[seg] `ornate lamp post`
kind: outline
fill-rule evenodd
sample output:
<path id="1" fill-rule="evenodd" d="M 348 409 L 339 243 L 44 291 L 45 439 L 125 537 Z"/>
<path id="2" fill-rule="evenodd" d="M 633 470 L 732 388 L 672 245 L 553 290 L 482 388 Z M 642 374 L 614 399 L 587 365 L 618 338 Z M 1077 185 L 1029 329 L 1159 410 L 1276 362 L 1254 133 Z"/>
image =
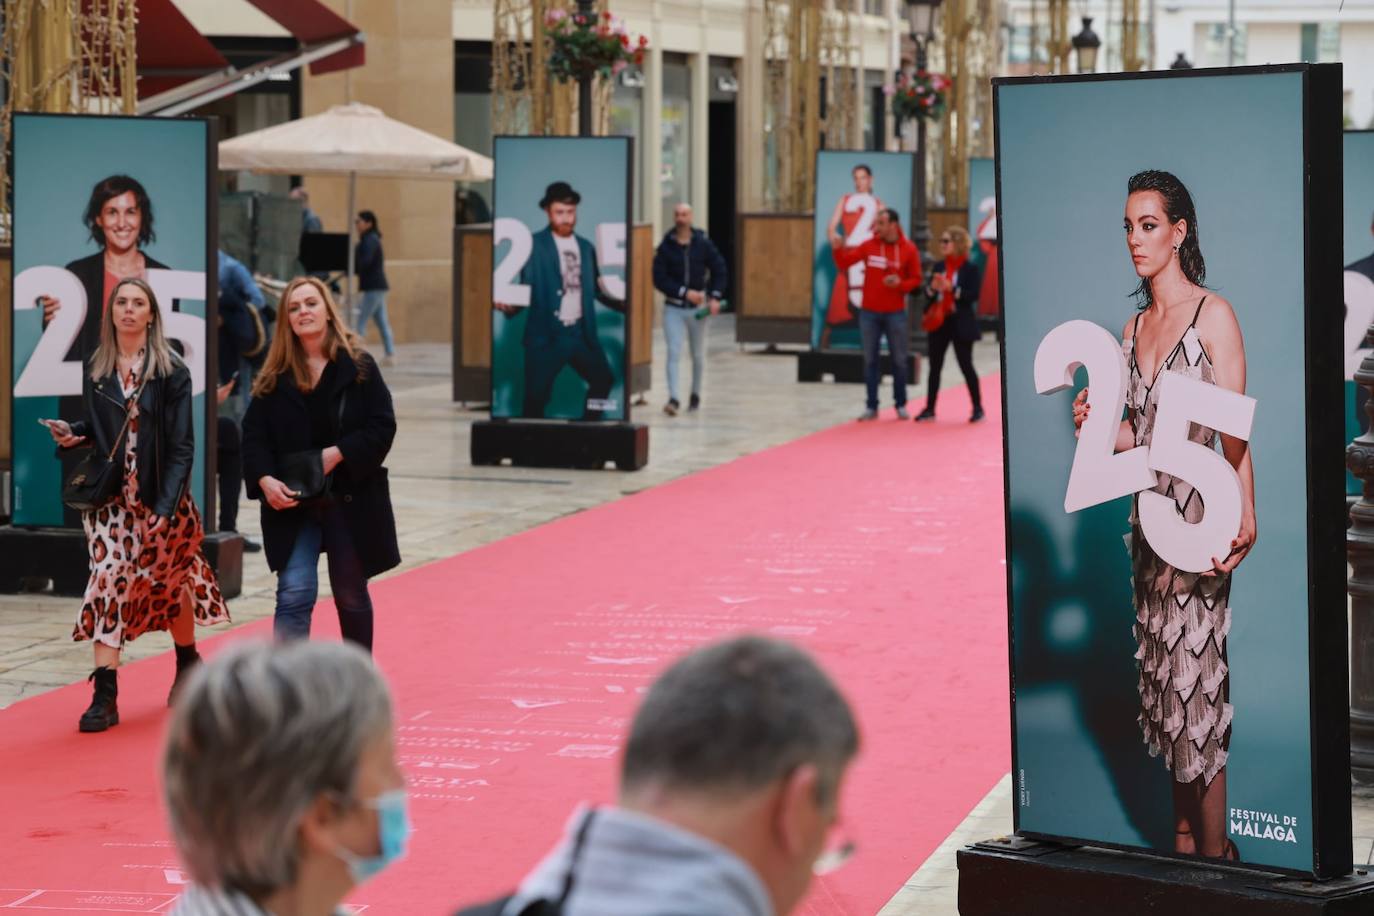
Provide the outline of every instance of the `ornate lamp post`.
<path id="1" fill-rule="evenodd" d="M 1351 677 L 1350 716 L 1352 778 L 1357 785 L 1374 786 L 1374 427 L 1353 441 L 1347 448 L 1346 462 L 1350 472 L 1362 481 L 1362 494 L 1350 512 L 1351 523 L 1347 533 L 1347 556 L 1352 570 L 1348 583 L 1348 591 L 1351 598 L 1351 640 L 1350 655 Z M 1374 392 L 1374 355 L 1364 359 L 1354 376 L 1354 381 L 1364 389 Z M 1374 402 L 1370 401 L 1365 408 L 1369 412 Z"/>
<path id="2" fill-rule="evenodd" d="M 1079 73 L 1091 73 L 1095 71 L 1097 57 L 1101 42 L 1101 38 L 1091 29 L 1092 17 L 1084 16 L 1082 20 L 1082 30 L 1071 39 L 1071 44 L 1074 49 L 1077 60 L 1077 69 Z"/>
<path id="3" fill-rule="evenodd" d="M 917 144 L 916 171 L 911 205 L 912 217 L 911 238 L 916 245 L 921 257 L 923 272 L 929 267 L 927 250 L 930 234 L 927 209 L 926 148 L 926 118 L 917 117 Z M 915 70 L 919 73 L 928 69 L 928 45 L 934 38 L 936 15 L 942 0 L 905 0 L 909 32 L 915 47 Z"/>

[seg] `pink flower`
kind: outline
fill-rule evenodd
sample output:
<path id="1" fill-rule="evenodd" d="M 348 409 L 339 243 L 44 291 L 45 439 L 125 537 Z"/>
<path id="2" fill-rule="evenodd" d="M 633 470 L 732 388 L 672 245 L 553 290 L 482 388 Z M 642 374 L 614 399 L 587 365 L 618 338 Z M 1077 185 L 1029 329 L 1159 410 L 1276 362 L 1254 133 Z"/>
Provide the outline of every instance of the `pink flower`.
<path id="1" fill-rule="evenodd" d="M 546 14 L 546 23 L 552 25 L 564 20 L 567 16 L 567 12 L 562 9 L 555 8 L 549 10 Z"/>
<path id="2" fill-rule="evenodd" d="M 622 60 L 617 60 L 612 65 L 612 75 L 617 75 L 623 71 L 628 65 L 626 61 Z"/>
<path id="3" fill-rule="evenodd" d="M 885 84 L 882 88 L 884 95 L 890 97 L 894 95 L 896 91 L 896 87 L 890 84 Z"/>

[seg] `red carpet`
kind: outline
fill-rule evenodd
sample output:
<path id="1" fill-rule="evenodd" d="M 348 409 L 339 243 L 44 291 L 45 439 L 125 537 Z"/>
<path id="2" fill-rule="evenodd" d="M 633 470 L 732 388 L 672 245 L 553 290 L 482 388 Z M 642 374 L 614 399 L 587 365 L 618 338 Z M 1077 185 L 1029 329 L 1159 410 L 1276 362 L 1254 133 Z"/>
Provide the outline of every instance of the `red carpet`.
<path id="1" fill-rule="evenodd" d="M 1009 768 L 1000 428 L 995 400 L 985 424 L 967 425 L 967 396 L 959 389 L 946 392 L 939 423 L 847 424 L 378 583 L 378 658 L 395 686 L 402 760 L 411 775 L 417 833 L 411 858 L 354 894 L 368 914 L 437 914 L 510 888 L 556 838 L 575 803 L 613 799 L 617 752 L 642 688 L 676 655 L 702 642 L 746 629 L 793 639 L 817 654 L 849 695 L 861 717 L 865 749 L 846 789 L 844 819 L 859 852 L 845 868 L 818 883 L 802 914 L 873 914 Z M 125 669 L 121 676 L 121 725 L 105 735 L 77 735 L 74 722 L 90 696 L 84 683 L 0 710 L 0 764 L 7 802 L 0 827 L 0 905 L 57 912 L 166 912 L 182 881 L 163 823 L 156 768 L 172 666 L 170 653 Z M 331 608 L 319 609 L 316 632 L 334 633 Z M 266 636 L 265 622 L 232 635 Z"/>

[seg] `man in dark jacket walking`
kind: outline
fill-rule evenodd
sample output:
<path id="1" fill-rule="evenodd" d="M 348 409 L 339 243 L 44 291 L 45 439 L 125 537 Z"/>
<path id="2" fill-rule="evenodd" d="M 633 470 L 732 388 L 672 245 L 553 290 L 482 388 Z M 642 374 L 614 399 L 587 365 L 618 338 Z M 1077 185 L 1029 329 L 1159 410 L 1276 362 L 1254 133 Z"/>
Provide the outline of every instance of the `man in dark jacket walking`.
<path id="1" fill-rule="evenodd" d="M 689 341 L 693 366 L 691 394 L 688 409 L 695 410 L 700 406 L 701 383 L 704 367 L 704 321 L 696 318 L 696 311 L 706 305 L 712 315 L 719 313 L 721 300 L 728 285 L 727 269 L 723 257 L 705 233 L 692 225 L 692 207 L 680 202 L 674 210 L 674 228 L 666 233 L 656 252 L 653 268 L 654 285 L 665 297 L 663 325 L 667 347 L 667 376 L 669 399 L 663 410 L 672 417 L 680 408 L 677 368 L 684 338 Z"/>

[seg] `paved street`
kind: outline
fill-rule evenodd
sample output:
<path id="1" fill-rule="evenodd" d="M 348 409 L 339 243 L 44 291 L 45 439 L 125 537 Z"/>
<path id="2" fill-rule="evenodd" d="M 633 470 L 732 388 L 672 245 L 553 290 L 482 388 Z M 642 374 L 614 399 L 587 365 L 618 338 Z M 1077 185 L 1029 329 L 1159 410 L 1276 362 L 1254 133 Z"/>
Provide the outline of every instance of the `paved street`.
<path id="1" fill-rule="evenodd" d="M 396 402 L 398 434 L 388 462 L 403 564 L 393 575 L 626 495 L 852 419 L 863 407 L 862 385 L 796 384 L 795 357 L 789 353 L 765 354 L 756 346 L 742 352 L 734 342 L 733 317 L 713 319 L 708 334 L 709 355 L 702 410 L 669 418 L 661 410 L 667 391 L 662 375 L 665 356 L 661 334 L 655 334 L 655 374 L 647 405 L 635 408 L 634 420 L 651 425 L 649 466 L 636 473 L 471 466 L 468 458 L 470 421 L 484 417 L 485 410 L 466 409 L 450 400 L 450 352 L 447 345 L 402 345 L 395 366 L 384 370 Z M 71 643 L 70 634 L 79 601 L 47 595 L 0 596 L 0 706 L 86 678 L 91 666 L 89 645 Z M 261 553 L 245 555 L 243 594 L 229 604 L 236 625 L 272 615 L 275 581 Z M 171 638 L 158 632 L 127 646 L 127 661 L 168 650 Z M 976 353 L 981 372 L 996 372 L 998 351 L 990 335 Z M 258 533 L 258 505 L 244 500 L 238 526 L 252 537 Z M 378 639 L 388 639 L 388 608 L 378 608 Z M 684 392 L 689 390 L 690 363 L 685 357 L 679 371 Z M 957 367 L 949 360 L 947 384 L 959 379 Z M 924 393 L 918 388 L 909 396 L 918 409 Z M 890 408 L 890 382 L 886 382 L 883 406 Z M 327 577 L 321 563 L 321 585 L 327 594 Z M 889 408 L 885 422 L 894 422 Z"/>
<path id="2" fill-rule="evenodd" d="M 656 339 L 654 388 L 634 418 L 652 426 L 649 467 L 637 473 L 472 467 L 468 461 L 469 423 L 485 414 L 450 402 L 449 349 L 442 345 L 402 345 L 396 367 L 384 370 L 396 400 L 399 430 L 389 464 L 404 564 L 393 575 L 626 495 L 852 419 L 862 409 L 862 385 L 796 384 L 794 358 L 789 354 L 765 354 L 755 347 L 743 352 L 733 343 L 733 325 L 728 317 L 714 321 L 709 331 L 710 356 L 702 411 L 669 419 L 663 413 L 662 338 Z M 86 678 L 91 666 L 89 646 L 69 641 L 77 600 L 46 595 L 0 596 L 0 706 Z M 957 911 L 954 851 L 965 844 L 1011 831 L 1010 779 L 1004 778 L 882 911 L 883 916 L 946 916 Z M 246 556 L 243 594 L 230 603 L 236 626 L 271 615 L 274 583 L 261 553 Z M 1374 802 L 1360 798 L 1355 807 L 1356 861 L 1369 862 L 1374 848 Z M 170 638 L 154 633 L 128 647 L 129 661 L 168 650 Z M 980 374 L 997 371 L 997 346 L 988 338 L 974 351 Z M 257 504 L 244 501 L 239 526 L 250 535 L 257 535 Z M 388 639 L 388 613 L 402 619 L 404 608 L 378 608 L 378 639 Z M 910 396 L 917 409 L 924 399 L 921 385 Z M 685 391 L 691 366 L 684 360 L 682 381 Z M 957 367 L 950 364 L 948 383 L 958 382 Z M 885 384 L 885 407 L 890 408 L 890 385 Z M 321 585 L 327 591 L 327 576 L 321 568 Z M 882 422 L 894 422 L 889 409 Z M 911 423 L 913 437 L 922 429 Z"/>

